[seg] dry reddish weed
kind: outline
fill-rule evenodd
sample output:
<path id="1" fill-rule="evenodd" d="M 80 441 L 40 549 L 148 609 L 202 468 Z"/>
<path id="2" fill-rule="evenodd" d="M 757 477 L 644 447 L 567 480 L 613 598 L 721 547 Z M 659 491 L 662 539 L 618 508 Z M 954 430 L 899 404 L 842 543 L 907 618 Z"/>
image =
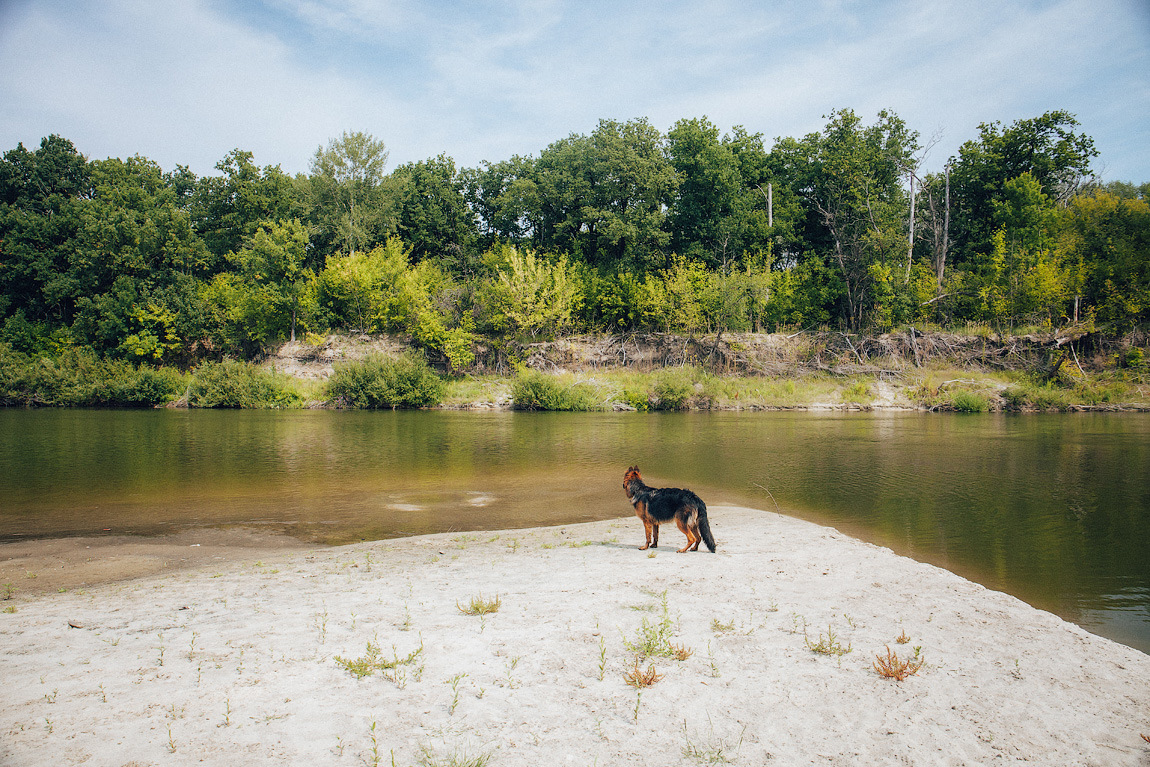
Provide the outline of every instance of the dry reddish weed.
<path id="1" fill-rule="evenodd" d="M 924 665 L 925 661 L 921 659 L 916 660 L 912 659 L 902 660 L 886 646 L 886 658 L 881 655 L 877 655 L 873 666 L 877 673 L 885 678 L 890 678 L 901 682 L 907 677 L 918 673 Z"/>
<path id="2" fill-rule="evenodd" d="M 625 681 L 630 685 L 638 689 L 648 687 L 659 681 L 664 675 L 658 674 L 654 666 L 650 665 L 645 672 L 640 668 L 638 658 L 636 657 L 633 669 L 625 675 Z"/>

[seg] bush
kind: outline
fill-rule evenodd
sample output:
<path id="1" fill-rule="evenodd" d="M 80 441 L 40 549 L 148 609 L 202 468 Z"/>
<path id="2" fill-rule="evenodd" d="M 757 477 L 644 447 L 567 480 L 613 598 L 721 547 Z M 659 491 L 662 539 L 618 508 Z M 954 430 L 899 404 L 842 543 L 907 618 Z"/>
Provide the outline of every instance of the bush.
<path id="1" fill-rule="evenodd" d="M 157 369 L 141 366 L 133 376 L 129 376 L 116 382 L 113 390 L 116 403 L 125 406 L 150 406 L 170 402 L 184 392 L 188 382 L 188 377 L 170 368 L 161 368 Z"/>
<path id="2" fill-rule="evenodd" d="M 976 413 L 989 411 L 989 401 L 984 397 L 976 393 L 967 391 L 960 391 L 955 394 L 951 400 L 951 404 L 954 410 L 958 412 Z"/>
<path id="3" fill-rule="evenodd" d="M 511 390 L 513 407 L 520 410 L 567 411 L 586 411 L 599 409 L 592 392 L 577 382 L 565 386 L 558 378 L 535 370 L 523 369 L 518 372 L 512 384 Z"/>
<path id="4" fill-rule="evenodd" d="M 410 352 L 395 358 L 372 355 L 361 361 L 352 361 L 337 364 L 328 385 L 328 396 L 342 407 L 361 408 L 418 408 L 431 407 L 440 403 L 444 394 L 444 382 L 430 368 L 425 358 L 421 354 Z"/>
<path id="5" fill-rule="evenodd" d="M 1001 394 L 1009 410 L 1052 410 L 1065 411 L 1071 408 L 1073 404 L 1069 393 L 1064 390 L 1056 388 L 1050 384 L 1038 385 L 1031 384 L 1010 387 Z"/>
<path id="6" fill-rule="evenodd" d="M 873 394 L 868 381 L 860 380 L 852 383 L 844 387 L 842 391 L 841 396 L 844 402 L 860 404 L 867 404 L 873 400 Z"/>
<path id="7" fill-rule="evenodd" d="M 90 349 L 66 349 L 56 357 L 38 357 L 21 354 L 0 343 L 0 405 L 98 407 L 148 407 L 169 401 L 178 395 L 186 385 L 186 376 L 167 368 L 154 369 L 146 365 L 137 367 L 125 361 L 103 359 Z"/>
<path id="8" fill-rule="evenodd" d="M 285 376 L 269 372 L 249 364 L 229 359 L 219 363 L 205 362 L 195 369 L 189 393 L 189 406 L 200 408 L 269 408 L 286 407 L 299 404 L 299 398 Z"/>
<path id="9" fill-rule="evenodd" d="M 687 408 L 689 400 L 694 391 L 693 377 L 696 371 L 690 368 L 669 368 L 661 371 L 653 377 L 649 390 L 649 410 L 682 410 Z"/>

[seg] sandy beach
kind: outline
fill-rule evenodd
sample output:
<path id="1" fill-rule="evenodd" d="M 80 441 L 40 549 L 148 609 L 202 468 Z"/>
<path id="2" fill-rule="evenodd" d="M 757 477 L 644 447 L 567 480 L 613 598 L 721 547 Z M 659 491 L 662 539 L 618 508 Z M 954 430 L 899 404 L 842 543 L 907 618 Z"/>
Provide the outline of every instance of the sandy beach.
<path id="1" fill-rule="evenodd" d="M 635 518 L 528 530 L 434 535 L 329 548 L 233 548 L 227 557 L 189 534 L 171 545 L 166 566 L 139 554 L 136 571 L 109 573 L 100 553 L 61 561 L 58 590 L 17 588 L 0 606 L 0 765 L 117 765 L 675 765 L 679 764 L 976 765 L 1021 762 L 1049 765 L 1150 765 L 1150 656 L 1102 638 L 1014 598 L 811 523 L 755 509 L 715 506 L 710 510 L 719 553 L 675 553 L 683 536 L 665 527 L 658 551 L 638 551 L 643 531 Z M 44 577 L 69 546 L 45 544 L 9 567 Z M 882 677 L 874 667 L 888 650 L 922 667 L 901 681 Z M 633 687 L 636 673 L 657 678 L 649 687 Z M 473 604 L 493 612 L 466 615 Z M 200 551 L 181 559 L 179 547 Z"/>

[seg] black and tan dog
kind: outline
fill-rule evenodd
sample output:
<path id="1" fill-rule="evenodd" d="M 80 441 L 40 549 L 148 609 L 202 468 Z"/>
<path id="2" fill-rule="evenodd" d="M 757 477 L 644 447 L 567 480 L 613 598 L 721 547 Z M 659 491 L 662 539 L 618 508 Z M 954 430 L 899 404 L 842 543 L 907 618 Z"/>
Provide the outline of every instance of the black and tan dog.
<path id="1" fill-rule="evenodd" d="M 678 527 L 687 537 L 687 544 L 677 552 L 697 551 L 700 541 L 704 542 L 712 553 L 716 550 L 716 544 L 709 528 L 706 505 L 697 495 L 689 490 L 676 488 L 651 488 L 644 484 L 637 466 L 632 466 L 626 472 L 623 483 L 625 493 L 645 527 L 646 542 L 640 549 L 656 548 L 658 544 L 659 525 L 673 519 Z"/>

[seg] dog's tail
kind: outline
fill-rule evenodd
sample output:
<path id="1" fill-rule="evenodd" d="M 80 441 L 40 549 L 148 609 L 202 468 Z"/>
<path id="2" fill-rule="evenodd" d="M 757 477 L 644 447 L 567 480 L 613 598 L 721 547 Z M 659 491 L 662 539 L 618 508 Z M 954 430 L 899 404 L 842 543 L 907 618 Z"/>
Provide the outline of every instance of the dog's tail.
<path id="1" fill-rule="evenodd" d="M 710 530 L 706 507 L 705 503 L 700 500 L 698 510 L 698 523 L 699 531 L 705 544 L 712 553 L 716 551 L 716 543 Z"/>

